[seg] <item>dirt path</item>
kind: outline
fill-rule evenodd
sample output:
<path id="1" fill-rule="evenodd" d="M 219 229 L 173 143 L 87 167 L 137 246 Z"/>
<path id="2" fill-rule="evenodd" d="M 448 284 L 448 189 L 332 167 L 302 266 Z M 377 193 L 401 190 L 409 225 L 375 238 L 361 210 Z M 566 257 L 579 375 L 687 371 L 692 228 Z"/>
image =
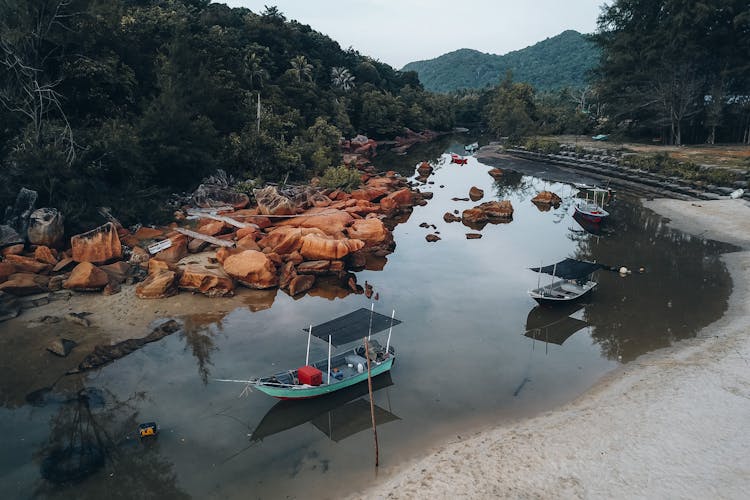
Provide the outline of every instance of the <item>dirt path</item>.
<path id="1" fill-rule="evenodd" d="M 614 372 L 577 400 L 557 410 L 491 430 L 442 446 L 423 458 L 397 470 L 384 471 L 392 476 L 356 497 L 373 498 L 746 498 L 750 485 L 750 435 L 747 431 L 750 415 L 750 204 L 741 200 L 693 203 L 674 200 L 654 200 L 646 205 L 670 219 L 675 228 L 743 246 L 743 251 L 723 256 L 735 283 L 728 310 L 723 318 L 701 331 L 697 338 L 642 357 Z"/>

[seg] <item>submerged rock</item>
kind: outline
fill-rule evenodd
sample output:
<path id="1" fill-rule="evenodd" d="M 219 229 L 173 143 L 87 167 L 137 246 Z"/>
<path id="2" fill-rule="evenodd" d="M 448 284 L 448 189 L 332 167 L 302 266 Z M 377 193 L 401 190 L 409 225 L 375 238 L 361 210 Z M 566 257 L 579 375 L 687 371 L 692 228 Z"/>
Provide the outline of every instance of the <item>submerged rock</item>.
<path id="1" fill-rule="evenodd" d="M 560 205 L 562 201 L 560 197 L 556 194 L 552 192 L 546 191 L 542 191 L 534 197 L 531 201 L 538 205 L 550 205 L 556 207 Z"/>
<path id="2" fill-rule="evenodd" d="M 476 186 L 472 186 L 470 189 L 469 194 L 471 201 L 477 201 L 481 199 L 484 195 L 484 191 Z"/>
<path id="3" fill-rule="evenodd" d="M 52 340 L 52 342 L 46 347 L 46 350 L 60 357 L 66 357 L 72 350 L 72 349 L 78 345 L 75 341 L 63 338 Z"/>

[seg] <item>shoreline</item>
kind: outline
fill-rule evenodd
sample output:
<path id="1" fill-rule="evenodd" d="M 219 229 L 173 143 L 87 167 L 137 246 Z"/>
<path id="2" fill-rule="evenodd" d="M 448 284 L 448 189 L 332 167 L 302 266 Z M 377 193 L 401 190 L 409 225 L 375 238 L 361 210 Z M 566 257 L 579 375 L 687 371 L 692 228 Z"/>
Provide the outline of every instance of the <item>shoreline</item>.
<path id="1" fill-rule="evenodd" d="M 742 426 L 750 412 L 750 301 L 750 204 L 742 200 L 728 200 L 695 202 L 664 199 L 643 202 L 646 207 L 669 219 L 670 226 L 690 234 L 738 245 L 743 250 L 721 255 L 734 282 L 726 313 L 719 320 L 701 330 L 695 337 L 643 356 L 614 370 L 575 400 L 559 408 L 526 420 L 514 421 L 435 447 L 422 457 L 397 468 L 384 470 L 387 478 L 383 483 L 372 485 L 352 498 L 519 498 L 536 497 L 583 498 L 743 498 L 750 487 L 750 437 Z"/>

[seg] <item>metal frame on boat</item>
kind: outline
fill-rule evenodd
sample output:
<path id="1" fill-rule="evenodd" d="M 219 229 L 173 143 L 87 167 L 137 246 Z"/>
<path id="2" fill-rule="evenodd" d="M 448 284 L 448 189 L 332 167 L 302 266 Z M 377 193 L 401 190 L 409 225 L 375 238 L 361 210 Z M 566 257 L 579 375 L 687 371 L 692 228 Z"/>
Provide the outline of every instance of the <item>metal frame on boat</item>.
<path id="1" fill-rule="evenodd" d="M 270 376 L 247 380 L 217 379 L 220 381 L 245 383 L 273 397 L 281 399 L 304 399 L 317 397 L 332 393 L 366 380 L 368 376 L 368 356 L 370 367 L 369 373 L 372 378 L 390 371 L 395 359 L 395 350 L 390 344 L 392 327 L 402 322 L 395 318 L 395 310 L 390 318 L 365 308 L 356 311 L 314 327 L 309 326 L 305 366 L 276 373 Z M 316 338 L 328 338 L 328 358 L 309 363 L 310 343 L 314 329 Z M 349 349 L 332 357 L 331 351 L 334 345 L 349 344 L 364 338 L 366 343 Z M 386 329 L 389 330 L 385 348 L 376 340 L 371 339 L 372 335 Z"/>
<path id="2" fill-rule="evenodd" d="M 552 276 L 551 282 L 547 285 L 541 286 L 541 276 L 538 281 L 536 289 L 529 290 L 528 294 L 540 304 L 550 304 L 569 303 L 583 297 L 597 286 L 597 282 L 590 279 L 591 274 L 605 266 L 595 263 L 567 258 L 552 265 L 529 269 L 541 274 L 548 274 Z M 554 278 L 562 278 L 556 282 Z"/>
<path id="3" fill-rule="evenodd" d="M 585 199 L 577 199 L 575 205 L 575 212 L 581 216 L 593 222 L 598 223 L 609 216 L 609 212 L 603 208 L 605 201 L 605 196 L 609 197 L 611 190 L 600 188 L 587 186 L 582 188 L 586 193 Z M 593 199 L 589 199 L 589 193 L 593 194 Z M 602 194 L 599 200 L 598 194 Z M 576 185 L 578 187 L 583 185 Z"/>

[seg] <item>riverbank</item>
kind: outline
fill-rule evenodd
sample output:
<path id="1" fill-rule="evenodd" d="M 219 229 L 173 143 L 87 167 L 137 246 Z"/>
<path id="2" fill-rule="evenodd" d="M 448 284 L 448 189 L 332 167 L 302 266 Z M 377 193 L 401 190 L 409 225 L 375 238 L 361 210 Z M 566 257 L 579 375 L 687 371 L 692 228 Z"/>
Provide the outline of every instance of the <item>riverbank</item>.
<path id="1" fill-rule="evenodd" d="M 670 225 L 687 233 L 737 244 L 744 250 L 722 256 L 734 282 L 726 314 L 692 339 L 644 356 L 619 368 L 576 400 L 556 410 L 525 420 L 511 423 L 442 445 L 423 458 L 386 473 L 395 475 L 355 497 L 368 498 L 700 498 L 744 498 L 750 485 L 750 439 L 744 425 L 750 412 L 750 228 L 750 205 L 744 200 L 728 200 L 695 202 L 660 199 L 646 202 L 646 206 L 671 220 Z"/>

